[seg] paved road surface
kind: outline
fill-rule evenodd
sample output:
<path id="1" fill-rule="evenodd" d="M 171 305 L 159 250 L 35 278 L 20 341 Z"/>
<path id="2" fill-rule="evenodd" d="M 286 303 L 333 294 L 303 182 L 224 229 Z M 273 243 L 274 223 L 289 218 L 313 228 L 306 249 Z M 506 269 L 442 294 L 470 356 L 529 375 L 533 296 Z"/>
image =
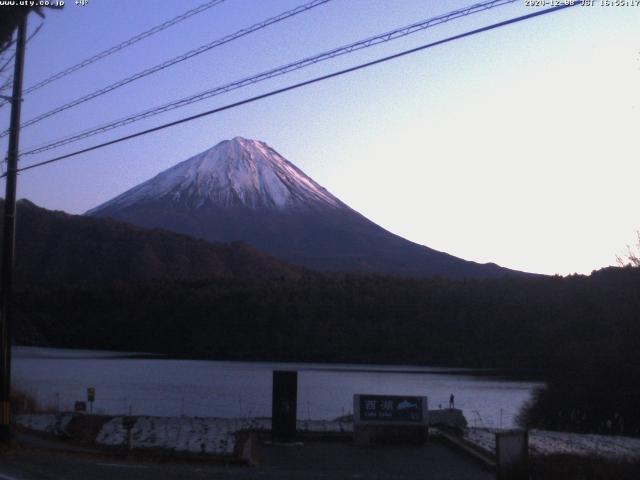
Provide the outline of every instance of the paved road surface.
<path id="1" fill-rule="evenodd" d="M 299 446 L 280 446 L 262 445 L 258 451 L 259 465 L 252 467 L 218 464 L 205 462 L 195 463 L 180 462 L 156 463 L 141 461 L 128 461 L 112 457 L 63 452 L 54 452 L 31 449 L 19 449 L 9 452 L 0 453 L 0 480 L 127 480 L 246 479 L 250 480 L 345 479 L 397 480 L 410 479 L 449 480 L 491 480 L 495 478 L 492 473 L 486 471 L 474 460 L 437 442 L 433 442 L 423 447 L 381 447 L 359 448 L 347 443 L 325 442 L 314 442 Z"/>

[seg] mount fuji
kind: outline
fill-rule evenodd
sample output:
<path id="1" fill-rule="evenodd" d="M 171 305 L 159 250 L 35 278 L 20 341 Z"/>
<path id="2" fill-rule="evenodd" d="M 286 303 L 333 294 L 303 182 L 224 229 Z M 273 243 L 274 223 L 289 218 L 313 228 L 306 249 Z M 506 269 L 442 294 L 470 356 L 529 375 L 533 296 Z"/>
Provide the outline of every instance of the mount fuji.
<path id="1" fill-rule="evenodd" d="M 500 276 L 508 273 L 521 274 L 492 264 L 480 264 L 455 257 L 406 240 L 383 229 L 343 203 L 264 142 L 237 137 L 220 143 L 210 149 L 176 165 L 86 213 L 96 217 L 109 217 L 144 227 L 166 229 L 211 241 L 244 241 L 286 261 L 321 270 L 371 272 L 426 277 L 438 275 L 453 278 L 476 278 Z"/>

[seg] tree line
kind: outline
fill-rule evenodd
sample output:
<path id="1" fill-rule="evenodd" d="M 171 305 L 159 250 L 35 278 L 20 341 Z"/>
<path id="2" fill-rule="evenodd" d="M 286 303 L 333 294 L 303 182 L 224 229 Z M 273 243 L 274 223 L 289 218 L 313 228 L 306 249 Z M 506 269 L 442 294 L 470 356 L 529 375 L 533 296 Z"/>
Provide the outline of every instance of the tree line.
<path id="1" fill-rule="evenodd" d="M 640 268 L 606 268 L 589 276 L 505 278 L 454 282 L 443 278 L 416 279 L 374 275 L 321 274 L 306 271 L 297 276 L 257 277 L 217 276 L 206 280 L 164 281 L 94 287 L 71 285 L 41 286 L 22 290 L 16 297 L 16 343 L 78 348 L 150 351 L 180 357 L 216 359 L 423 364 L 491 368 L 538 375 L 548 380 L 548 386 L 522 416 L 522 422 L 540 427 L 595 431 L 639 432 L 640 426 L 640 316 Z"/>

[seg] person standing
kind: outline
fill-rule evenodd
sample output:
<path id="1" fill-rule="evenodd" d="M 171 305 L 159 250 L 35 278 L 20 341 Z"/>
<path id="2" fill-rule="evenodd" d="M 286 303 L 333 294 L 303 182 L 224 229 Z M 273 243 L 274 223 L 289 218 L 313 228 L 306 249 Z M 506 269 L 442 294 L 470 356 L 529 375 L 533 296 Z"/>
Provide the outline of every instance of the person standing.
<path id="1" fill-rule="evenodd" d="M 449 403 L 449 407 L 450 409 L 454 409 L 454 407 L 455 397 L 453 393 L 450 394 Z"/>

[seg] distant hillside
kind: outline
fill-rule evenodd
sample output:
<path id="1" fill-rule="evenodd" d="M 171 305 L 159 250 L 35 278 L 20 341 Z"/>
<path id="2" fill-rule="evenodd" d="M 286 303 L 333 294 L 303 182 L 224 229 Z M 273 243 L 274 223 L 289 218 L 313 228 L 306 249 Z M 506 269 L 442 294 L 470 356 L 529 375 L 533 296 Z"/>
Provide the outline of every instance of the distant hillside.
<path id="1" fill-rule="evenodd" d="M 174 279 L 193 280 L 224 276 L 265 278 L 272 277 L 297 277 L 302 270 L 264 254 L 250 246 L 239 242 L 228 244 L 207 242 L 183 235 L 156 229 L 144 229 L 110 219 L 92 218 L 43 209 L 26 200 L 20 200 L 18 204 L 16 239 L 16 282 L 18 286 L 28 285 L 62 284 L 92 286 L 147 282 L 153 280 Z M 0 199 L 0 213 L 4 208 L 4 200 Z"/>

